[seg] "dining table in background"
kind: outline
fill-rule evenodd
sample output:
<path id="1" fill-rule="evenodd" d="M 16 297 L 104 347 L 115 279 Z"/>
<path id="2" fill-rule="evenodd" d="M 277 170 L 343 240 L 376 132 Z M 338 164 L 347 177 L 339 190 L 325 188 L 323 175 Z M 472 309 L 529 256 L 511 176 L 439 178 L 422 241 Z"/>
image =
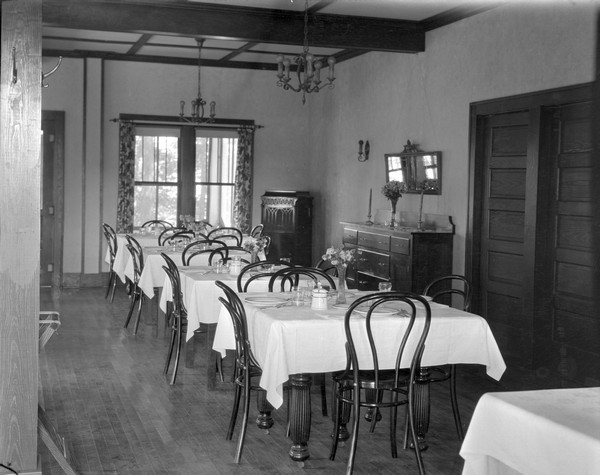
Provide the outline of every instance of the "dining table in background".
<path id="1" fill-rule="evenodd" d="M 127 248 L 126 234 L 120 233 L 116 234 L 117 242 L 117 249 L 115 254 L 115 258 L 113 266 L 114 271 L 122 282 L 126 283 L 127 277 L 132 277 L 126 275 L 126 270 L 128 263 L 130 260 L 130 254 Z M 135 233 L 131 235 L 139 242 L 142 247 L 151 246 L 158 246 L 158 236 L 151 234 L 141 234 Z M 105 257 L 105 262 L 110 263 L 110 252 L 108 248 Z"/>
<path id="2" fill-rule="evenodd" d="M 460 452 L 465 461 L 462 475 L 515 475 L 520 474 L 543 475 L 595 475 L 600 473 L 600 387 L 589 387 L 506 392 L 493 392 L 484 394 L 478 401 Z"/>
<path id="3" fill-rule="evenodd" d="M 262 369 L 260 385 L 266 392 L 266 399 L 276 409 L 283 404 L 283 384 L 289 380 L 291 384 L 290 401 L 290 432 L 293 443 L 290 452 L 291 459 L 300 462 L 309 457 L 308 444 L 310 433 L 310 394 L 311 374 L 332 372 L 342 370 L 346 367 L 346 358 L 344 322 L 345 310 L 336 308 L 331 304 L 327 310 L 313 310 L 310 305 L 259 307 L 245 300 L 248 296 L 259 296 L 261 293 L 239 294 L 246 311 L 249 341 L 255 356 Z M 436 303 L 431 303 L 432 318 L 421 366 L 436 366 L 448 364 L 483 364 L 489 377 L 499 380 L 507 367 L 486 320 L 480 316 Z M 382 349 L 379 358 L 382 367 L 394 367 L 398 343 L 404 333 L 408 319 L 397 315 L 381 316 L 374 318 L 373 332 L 378 348 Z M 230 315 L 223 306 L 220 312 L 212 348 L 224 355 L 226 350 L 235 348 L 235 336 Z M 422 430 L 427 431 L 428 413 L 421 422 Z M 407 352 L 414 348 L 415 342 L 412 336 L 408 343 Z M 365 295 L 369 292 L 352 291 L 349 296 Z M 417 334 L 421 319 L 417 318 L 413 335 Z M 367 346 L 359 347 L 359 351 L 368 351 Z M 422 396 L 428 399 L 428 392 L 424 391 Z M 408 362 L 402 362 L 408 368 Z"/>

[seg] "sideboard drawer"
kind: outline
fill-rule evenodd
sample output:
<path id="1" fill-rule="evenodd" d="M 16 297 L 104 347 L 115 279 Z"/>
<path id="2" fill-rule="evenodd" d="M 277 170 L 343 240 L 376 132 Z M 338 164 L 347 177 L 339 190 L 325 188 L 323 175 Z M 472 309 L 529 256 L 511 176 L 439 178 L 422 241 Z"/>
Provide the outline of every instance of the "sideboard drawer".
<path id="1" fill-rule="evenodd" d="M 343 243 L 348 244 L 356 245 L 357 243 L 357 235 L 358 231 L 355 229 L 348 228 L 344 227 L 343 230 Z"/>
<path id="2" fill-rule="evenodd" d="M 390 236 L 380 234 L 364 232 L 358 231 L 358 245 L 362 247 L 366 247 L 372 249 L 384 251 L 388 252 L 390 248 Z"/>
<path id="3" fill-rule="evenodd" d="M 389 255 L 358 248 L 357 255 L 357 271 L 386 279 L 389 279 Z"/>
<path id="4" fill-rule="evenodd" d="M 402 254 L 406 255 L 410 255 L 410 238 L 395 237 L 391 237 L 391 252 L 394 253 Z"/>

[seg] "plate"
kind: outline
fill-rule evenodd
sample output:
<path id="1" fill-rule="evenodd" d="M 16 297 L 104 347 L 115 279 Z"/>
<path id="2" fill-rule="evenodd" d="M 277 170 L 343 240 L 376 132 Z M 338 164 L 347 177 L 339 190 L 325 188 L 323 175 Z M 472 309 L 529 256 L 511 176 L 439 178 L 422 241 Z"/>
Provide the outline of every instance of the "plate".
<path id="1" fill-rule="evenodd" d="M 379 316 L 389 316 L 397 314 L 401 311 L 400 310 L 395 308 L 387 307 L 383 306 L 385 307 L 379 307 L 375 309 L 372 313 L 372 315 Z M 358 308 L 357 307 L 356 312 L 362 315 L 366 316 L 368 312 L 368 309 L 362 309 Z"/>
<path id="2" fill-rule="evenodd" d="M 266 296 L 262 297 L 257 296 L 253 297 L 246 297 L 244 300 L 247 302 L 252 304 L 256 306 L 272 306 L 284 303 L 288 301 L 288 298 L 280 297 L 274 297 Z"/>
<path id="3" fill-rule="evenodd" d="M 348 309 L 350 304 L 334 304 L 333 303 L 332 308 L 343 310 L 347 310 Z"/>

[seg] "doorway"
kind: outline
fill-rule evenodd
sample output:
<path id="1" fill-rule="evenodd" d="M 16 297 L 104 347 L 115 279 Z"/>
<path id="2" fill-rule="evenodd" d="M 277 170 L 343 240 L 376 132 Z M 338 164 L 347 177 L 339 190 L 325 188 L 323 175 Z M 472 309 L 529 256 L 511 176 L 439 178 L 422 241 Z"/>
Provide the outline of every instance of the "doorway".
<path id="1" fill-rule="evenodd" d="M 592 85 L 574 87 L 477 103 L 471 106 L 470 203 L 466 269 L 475 289 L 473 308 L 487 319 L 508 362 L 534 370 L 539 378 L 550 378 L 570 382 L 584 383 L 599 374 L 600 357 L 597 343 L 600 331 L 600 321 L 593 310 L 592 276 L 593 272 L 592 219 Z"/>
<path id="2" fill-rule="evenodd" d="M 41 221 L 40 238 L 40 286 L 56 290 L 60 289 L 62 280 L 64 204 L 64 111 L 42 111 L 42 137 L 41 204 L 40 217 Z"/>

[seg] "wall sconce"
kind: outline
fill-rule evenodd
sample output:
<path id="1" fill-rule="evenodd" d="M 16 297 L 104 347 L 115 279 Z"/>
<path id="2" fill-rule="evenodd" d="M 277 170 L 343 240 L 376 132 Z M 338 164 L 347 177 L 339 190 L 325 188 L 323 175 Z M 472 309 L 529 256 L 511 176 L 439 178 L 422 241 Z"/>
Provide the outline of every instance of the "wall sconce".
<path id="1" fill-rule="evenodd" d="M 370 145 L 368 140 L 367 139 L 366 144 L 363 140 L 359 140 L 359 146 L 358 161 L 361 162 L 367 161 L 369 157 L 370 149 Z M 364 152 L 363 149 L 363 144 L 364 146 Z"/>

